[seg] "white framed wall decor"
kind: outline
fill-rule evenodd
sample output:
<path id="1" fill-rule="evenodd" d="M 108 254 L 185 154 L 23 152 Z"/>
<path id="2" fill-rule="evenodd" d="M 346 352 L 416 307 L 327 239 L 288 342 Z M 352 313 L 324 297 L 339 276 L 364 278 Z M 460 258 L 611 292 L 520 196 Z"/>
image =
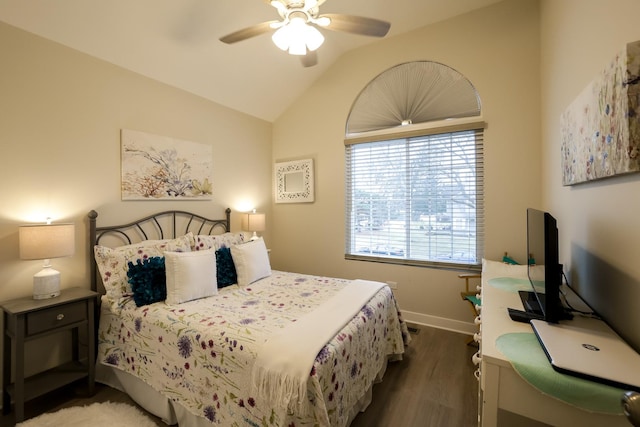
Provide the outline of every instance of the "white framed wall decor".
<path id="1" fill-rule="evenodd" d="M 314 202 L 314 182 L 313 159 L 300 160 L 275 163 L 275 175 L 276 203 L 303 203 Z"/>

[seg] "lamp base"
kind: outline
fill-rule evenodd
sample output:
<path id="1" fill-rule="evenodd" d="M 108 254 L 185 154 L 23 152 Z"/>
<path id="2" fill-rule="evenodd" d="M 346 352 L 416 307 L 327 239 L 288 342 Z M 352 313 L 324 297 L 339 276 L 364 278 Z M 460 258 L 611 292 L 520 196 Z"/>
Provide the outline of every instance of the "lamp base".
<path id="1" fill-rule="evenodd" d="M 33 289 L 33 299 L 38 300 L 56 297 L 60 295 L 60 273 L 56 270 L 50 267 L 46 267 L 34 276 Z"/>

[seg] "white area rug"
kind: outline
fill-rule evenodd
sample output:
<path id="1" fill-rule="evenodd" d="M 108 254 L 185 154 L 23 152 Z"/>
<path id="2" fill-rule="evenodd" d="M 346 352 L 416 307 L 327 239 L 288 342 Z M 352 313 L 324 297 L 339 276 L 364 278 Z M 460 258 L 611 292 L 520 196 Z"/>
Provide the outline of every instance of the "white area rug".
<path id="1" fill-rule="evenodd" d="M 17 424 L 16 427 L 119 427 L 156 427 L 156 424 L 137 408 L 125 403 L 103 402 L 105 403 L 95 403 L 88 406 L 82 406 L 66 408 L 53 413 L 47 413 Z"/>

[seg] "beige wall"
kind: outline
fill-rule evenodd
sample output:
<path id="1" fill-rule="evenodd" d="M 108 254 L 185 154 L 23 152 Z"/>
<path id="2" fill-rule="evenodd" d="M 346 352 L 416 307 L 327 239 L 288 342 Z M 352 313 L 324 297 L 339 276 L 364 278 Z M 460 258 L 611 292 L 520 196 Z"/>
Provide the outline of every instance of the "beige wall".
<path id="1" fill-rule="evenodd" d="M 607 290 L 597 299 L 615 311 L 637 313 L 623 323 L 634 326 L 627 329 L 620 323 L 626 337 L 634 341 L 636 348 L 640 350 L 640 311 L 636 309 L 640 296 L 640 229 L 638 225 L 638 213 L 640 209 L 640 175 L 633 175 L 568 187 L 561 186 L 560 145 L 560 116 L 565 109 L 626 43 L 640 40 L 640 27 L 637 20 L 640 15 L 640 2 L 633 0 L 543 0 L 541 4 L 542 52 L 541 64 L 543 167 L 543 205 L 557 217 L 560 230 L 561 259 L 573 285 L 584 287 L 600 286 Z"/>
<path id="2" fill-rule="evenodd" d="M 0 142 L 1 152 L 0 183 L 2 202 L 0 206 L 0 300 L 31 295 L 32 277 L 41 267 L 41 261 L 22 261 L 18 259 L 18 225 L 51 217 L 56 221 L 74 221 L 77 229 L 76 256 L 52 260 L 54 267 L 62 272 L 62 287 L 80 286 L 88 288 L 88 245 L 86 241 L 86 214 L 93 208 L 100 213 L 99 222 L 127 220 L 164 208 L 192 209 L 206 215 L 223 217 L 223 207 L 230 207 L 235 211 L 255 207 L 271 216 L 271 124 L 228 109 L 195 96 L 148 79 L 54 43 L 0 23 L 0 52 L 2 59 L 0 75 Z M 213 201 L 173 202 L 120 202 L 120 131 L 123 127 L 208 144 L 213 147 Z M 234 230 L 240 229 L 237 214 L 232 220 Z"/>
<path id="3" fill-rule="evenodd" d="M 376 75 L 397 64 L 415 60 L 432 60 L 448 65 L 465 75 L 476 87 L 481 97 L 483 117 L 488 124 L 485 137 L 485 159 L 486 257 L 499 260 L 505 250 L 522 261 L 525 257 L 525 207 L 540 204 L 540 162 L 539 33 L 537 1 L 521 0 L 505 2 L 403 35 L 387 39 L 344 55 L 293 105 L 274 124 L 273 161 L 313 158 L 315 162 L 316 201 L 312 204 L 274 204 L 272 230 L 278 236 L 271 247 L 274 267 L 308 273 L 399 282 L 396 294 L 402 308 L 412 320 L 457 329 L 471 330 L 469 309 L 460 300 L 461 282 L 452 271 L 344 260 L 344 137 L 345 123 L 351 106 L 358 94 Z"/>
<path id="4" fill-rule="evenodd" d="M 3 61 L 0 77 L 0 146 L 2 150 L 0 176 L 3 203 L 0 207 L 0 300 L 31 294 L 31 277 L 39 268 L 39 262 L 18 260 L 17 225 L 49 217 L 77 223 L 77 255 L 53 261 L 63 275 L 63 287 L 87 285 L 89 253 L 85 243 L 85 214 L 93 208 L 115 221 L 175 205 L 157 202 L 121 202 L 119 191 L 119 130 L 128 128 L 210 144 L 214 147 L 214 201 L 178 204 L 205 213 L 227 206 L 237 210 L 254 206 L 267 213 L 266 239 L 272 250 L 272 267 L 307 273 L 398 282 L 397 299 L 412 320 L 463 330 L 471 330 L 470 314 L 457 295 L 461 287 L 454 271 L 388 265 L 344 260 L 344 128 L 349 109 L 360 90 L 379 73 L 399 63 L 415 60 L 433 60 L 449 65 L 468 77 L 481 94 L 484 121 L 488 123 L 485 142 L 486 257 L 497 260 L 505 250 L 521 261 L 525 256 L 524 208 L 531 206 L 549 209 L 558 218 L 561 234 L 561 259 L 572 280 L 589 281 L 577 273 L 584 268 L 575 248 L 582 249 L 628 279 L 629 295 L 637 295 L 640 281 L 640 233 L 636 227 L 640 178 L 636 175 L 573 187 L 561 187 L 559 144 L 559 117 L 563 110 L 626 42 L 640 40 L 640 4 L 635 0 L 541 0 L 539 9 L 537 0 L 511 0 L 350 52 L 336 62 L 284 115 L 272 125 L 236 112 L 0 23 L 0 51 Z M 272 204 L 272 162 L 311 158 L 315 159 L 316 201 L 311 204 Z M 58 357 L 56 348 L 41 364 Z M 234 217 L 234 230 L 239 228 L 238 217 Z"/>
<path id="5" fill-rule="evenodd" d="M 573 187 L 561 187 L 559 144 L 559 117 L 563 110 L 626 42 L 640 40 L 640 4 L 635 0 L 540 0 L 511 0 L 350 52 L 336 62 L 281 118 L 272 125 L 233 111 L 0 23 L 0 51 L 3 60 L 0 75 L 0 128 L 2 203 L 0 207 L 0 300 L 31 294 L 31 277 L 39 268 L 39 262 L 18 260 L 17 225 L 49 217 L 77 223 L 77 255 L 53 261 L 63 275 L 63 287 L 87 285 L 89 253 L 85 243 L 85 215 L 91 208 L 116 221 L 176 204 L 119 201 L 119 130 L 128 128 L 210 144 L 214 147 L 214 201 L 179 204 L 206 213 L 227 205 L 236 210 L 253 206 L 267 213 L 267 238 L 274 268 L 308 273 L 399 282 L 396 294 L 403 310 L 416 321 L 471 331 L 469 310 L 459 301 L 457 272 L 344 260 L 344 126 L 350 107 L 360 90 L 379 73 L 401 62 L 430 59 L 453 67 L 472 81 L 481 95 L 484 119 L 488 124 L 485 143 L 486 257 L 498 260 L 505 250 L 522 261 L 525 255 L 524 210 L 530 206 L 547 208 L 558 218 L 561 234 L 561 259 L 572 280 L 588 282 L 581 274 L 583 259 L 576 256 L 577 249 L 585 251 L 625 278 L 630 301 L 637 301 L 640 279 L 640 233 L 637 226 L 640 178 L 636 175 Z M 308 158 L 315 159 L 316 201 L 311 204 L 272 204 L 272 162 Z M 42 354 L 38 364 L 54 360 L 65 350 L 53 348 L 53 354 Z M 235 216 L 234 230 L 240 226 Z"/>

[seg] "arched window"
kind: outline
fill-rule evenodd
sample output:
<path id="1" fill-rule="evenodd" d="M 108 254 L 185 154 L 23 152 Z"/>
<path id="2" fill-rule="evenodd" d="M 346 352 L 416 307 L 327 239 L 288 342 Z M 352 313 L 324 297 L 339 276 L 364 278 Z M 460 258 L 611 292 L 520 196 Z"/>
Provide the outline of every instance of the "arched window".
<path id="1" fill-rule="evenodd" d="M 351 259 L 435 266 L 480 266 L 483 253 L 483 132 L 485 125 L 481 120 L 480 97 L 470 81 L 451 67 L 431 61 L 417 61 L 398 65 L 380 74 L 365 87 L 354 102 L 347 121 L 345 140 L 346 178 L 346 258 Z"/>

